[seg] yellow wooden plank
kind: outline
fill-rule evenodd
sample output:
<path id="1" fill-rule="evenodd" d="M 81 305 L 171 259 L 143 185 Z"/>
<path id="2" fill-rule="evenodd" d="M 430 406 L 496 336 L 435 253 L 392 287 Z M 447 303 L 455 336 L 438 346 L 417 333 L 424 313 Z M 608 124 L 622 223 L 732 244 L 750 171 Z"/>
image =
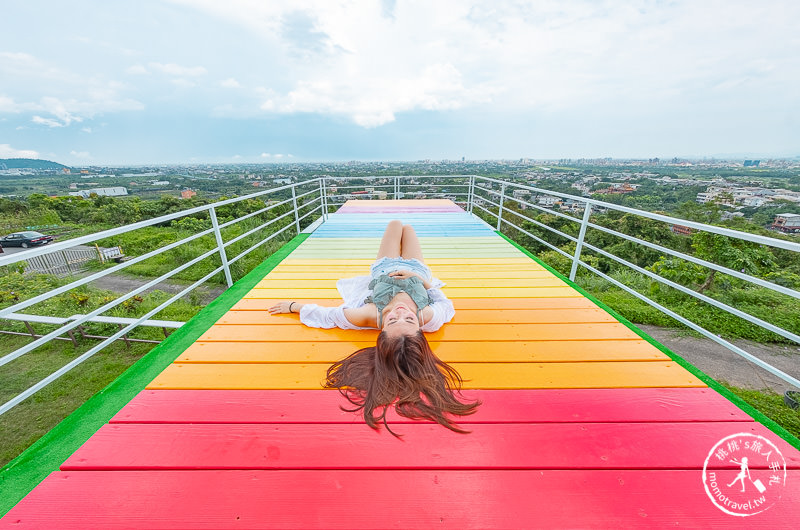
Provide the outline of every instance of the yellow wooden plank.
<path id="1" fill-rule="evenodd" d="M 458 315 L 459 310 L 480 309 L 490 310 L 517 309 L 540 309 L 597 308 L 595 304 L 585 297 L 555 297 L 553 298 L 505 298 L 501 299 L 487 298 L 456 298 L 452 301 Z M 265 311 L 276 303 L 286 300 L 285 298 L 245 298 L 234 304 L 233 310 Z M 342 303 L 341 299 L 327 299 L 294 297 L 290 300 L 294 301 L 329 306 L 337 306 Z"/>
<path id="2" fill-rule="evenodd" d="M 541 309 L 535 310 L 513 309 L 458 309 L 450 324 L 479 324 L 500 323 L 504 324 L 525 323 L 584 323 L 617 322 L 610 314 L 599 308 L 578 309 Z M 297 325 L 298 319 L 290 315 L 271 315 L 266 311 L 252 311 L 230 310 L 215 323 L 219 325 Z"/>
<path id="3" fill-rule="evenodd" d="M 496 288 L 490 289 L 466 287 L 462 288 L 445 286 L 442 290 L 448 298 L 520 298 L 543 297 L 582 297 L 582 295 L 569 286 L 565 285 L 561 287 L 532 287 L 510 288 Z M 340 295 L 335 288 L 302 289 L 298 288 L 289 289 L 283 288 L 272 288 L 268 289 L 254 288 L 243 298 L 274 298 L 288 300 L 294 300 L 302 298 L 321 298 L 339 299 Z"/>
<path id="4" fill-rule="evenodd" d="M 464 379 L 464 388 L 503 389 L 538 388 L 613 388 L 656 387 L 706 387 L 704 383 L 676 363 L 659 361 L 637 362 L 618 361 L 613 362 L 515 363 L 453 363 L 452 365 Z M 147 389 L 318 389 L 322 387 L 328 364 L 186 364 L 174 363 L 167 368 L 148 385 Z"/>
<path id="5" fill-rule="evenodd" d="M 640 361 L 670 360 L 668 356 L 646 341 L 639 340 L 579 341 L 523 341 L 498 343 L 494 345 L 481 342 L 452 341 L 448 342 L 430 341 L 431 347 L 437 356 L 446 362 L 554 362 L 577 361 Z M 196 342 L 177 358 L 176 362 L 224 363 L 332 363 L 364 347 L 374 346 L 374 342 L 339 341 L 335 342 Z"/>
<path id="6" fill-rule="evenodd" d="M 552 276 L 548 278 L 476 278 L 450 279 L 445 286 L 449 288 L 465 288 L 488 289 L 500 288 L 557 287 L 566 285 L 564 281 Z M 266 278 L 258 282 L 256 288 L 274 289 L 279 288 L 291 289 L 326 288 L 336 288 L 336 279 L 278 279 Z"/>
<path id="7" fill-rule="evenodd" d="M 443 281 L 447 282 L 459 279 L 506 279 L 517 278 L 521 279 L 544 278 L 555 278 L 556 276 L 545 270 L 498 270 L 491 268 L 478 272 L 474 271 L 452 270 L 439 271 L 438 267 L 433 271 L 435 276 Z M 321 268 L 308 271 L 290 271 L 290 269 L 275 269 L 263 278 L 269 280 L 283 280 L 314 279 L 318 280 L 329 279 L 336 280 L 347 277 L 368 274 L 367 270 L 362 268 L 345 271 L 325 268 Z"/>
<path id="8" fill-rule="evenodd" d="M 639 339 L 638 335 L 622 324 L 613 322 L 598 323 L 556 324 L 447 324 L 435 332 L 425 334 L 429 341 L 476 341 L 494 343 L 506 341 L 557 340 L 606 340 Z M 299 342 L 348 340 L 353 341 L 373 341 L 377 339 L 378 330 L 354 330 L 309 328 L 299 323 L 290 325 L 213 325 L 200 337 L 200 341 L 236 341 L 251 342 L 274 341 L 292 341 Z M 275 319 L 292 318 L 291 314 L 268 316 Z"/>

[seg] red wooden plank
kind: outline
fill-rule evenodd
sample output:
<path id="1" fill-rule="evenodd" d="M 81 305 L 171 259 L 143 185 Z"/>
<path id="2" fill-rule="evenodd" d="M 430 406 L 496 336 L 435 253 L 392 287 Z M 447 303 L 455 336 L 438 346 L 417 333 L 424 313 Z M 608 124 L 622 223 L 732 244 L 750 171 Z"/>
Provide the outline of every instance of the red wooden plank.
<path id="1" fill-rule="evenodd" d="M 474 415 L 462 418 L 461 423 L 598 422 L 754 421 L 751 417 L 713 390 L 706 388 L 621 388 L 617 389 L 531 389 L 509 390 L 465 390 L 462 395 L 469 400 L 480 399 L 482 404 Z M 294 391 L 280 390 L 145 390 L 139 394 L 112 419 L 110 423 L 364 423 L 359 415 L 342 411 L 339 405 L 350 405 L 337 391 L 315 390 Z M 389 422 L 409 423 L 415 421 L 396 415 L 393 408 L 389 416 Z"/>
<path id="2" fill-rule="evenodd" d="M 782 497 L 766 511 L 749 517 L 737 517 L 721 512 L 705 494 L 700 470 L 659 470 L 411 471 L 319 471 L 59 472 L 52 474 L 0 521 L 0 528 L 116 529 L 121 528 L 205 529 L 310 528 L 349 529 L 361 528 L 456 529 L 481 528 L 658 528 L 662 527 L 719 528 L 800 528 L 800 472 L 790 470 Z"/>
<path id="3" fill-rule="evenodd" d="M 477 424 L 469 426 L 470 435 L 457 434 L 438 425 L 418 424 L 397 425 L 395 431 L 405 436 L 399 440 L 384 430 L 375 432 L 364 425 L 346 424 L 106 424 L 61 466 L 61 470 L 160 469 L 524 469 L 632 468 L 645 469 L 674 468 L 702 468 L 709 451 L 722 438 L 739 432 L 760 434 L 779 447 L 789 467 L 800 468 L 800 452 L 757 422 L 676 423 L 591 423 Z M 721 468 L 735 468 L 735 463 L 715 462 Z"/>

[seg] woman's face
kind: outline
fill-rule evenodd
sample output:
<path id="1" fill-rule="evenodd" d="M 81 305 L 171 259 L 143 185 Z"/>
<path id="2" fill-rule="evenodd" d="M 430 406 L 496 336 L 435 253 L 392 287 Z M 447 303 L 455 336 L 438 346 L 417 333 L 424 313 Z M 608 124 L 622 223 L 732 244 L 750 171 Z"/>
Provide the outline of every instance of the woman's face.
<path id="1" fill-rule="evenodd" d="M 401 335 L 410 335 L 418 332 L 420 327 L 419 321 L 417 317 L 416 310 L 404 302 L 398 302 L 391 306 L 386 308 L 383 318 L 383 326 L 382 330 L 390 336 L 393 337 Z"/>

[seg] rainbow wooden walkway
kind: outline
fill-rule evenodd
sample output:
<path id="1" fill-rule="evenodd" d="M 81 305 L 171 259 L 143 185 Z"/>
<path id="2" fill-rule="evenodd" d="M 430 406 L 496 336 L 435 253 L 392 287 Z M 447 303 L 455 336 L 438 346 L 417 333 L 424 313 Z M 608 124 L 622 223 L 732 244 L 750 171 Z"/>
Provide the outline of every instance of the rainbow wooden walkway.
<path id="1" fill-rule="evenodd" d="M 450 201 L 350 201 L 323 224 L 113 418 L 0 521 L 1 528 L 489 528 L 653 526 L 800 527 L 800 453 L 656 347 Z M 390 416 L 403 440 L 367 428 L 359 418 L 338 408 L 344 401 L 337 392 L 319 389 L 328 364 L 375 340 L 376 332 L 308 329 L 293 315 L 269 316 L 265 309 L 282 298 L 337 305 L 336 279 L 365 273 L 374 259 L 384 226 L 394 217 L 416 226 L 426 259 L 456 307 L 455 319 L 428 337 L 436 353 L 465 377 L 465 396 L 484 400 L 479 412 L 462 423 L 472 434 L 460 435 L 437 425 Z M 751 517 L 733 517 L 714 506 L 703 488 L 702 469 L 711 447 L 723 437 L 740 432 L 759 434 L 774 442 L 785 458 L 789 473 L 782 498 L 767 511 Z M 733 478 L 737 465 L 713 462 L 712 468 Z"/>

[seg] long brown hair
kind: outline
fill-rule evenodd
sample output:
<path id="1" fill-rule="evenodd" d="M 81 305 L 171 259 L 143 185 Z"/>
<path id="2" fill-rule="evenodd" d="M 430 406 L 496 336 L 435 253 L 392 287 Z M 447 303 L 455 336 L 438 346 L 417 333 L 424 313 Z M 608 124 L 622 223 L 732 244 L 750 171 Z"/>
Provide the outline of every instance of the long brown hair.
<path id="1" fill-rule="evenodd" d="M 454 392 L 460 392 L 463 381 L 457 371 L 436 357 L 422 332 L 392 337 L 383 332 L 379 334 L 376 346 L 361 349 L 330 366 L 327 371 L 326 388 L 337 388 L 356 408 L 348 409 L 342 406 L 342 411 L 355 412 L 362 410 L 365 422 L 375 430 L 381 420 L 391 434 L 399 436 L 388 427 L 386 414 L 389 407 L 396 399 L 395 408 L 398 415 L 412 419 L 425 419 L 432 420 L 454 431 L 461 433 L 469 433 L 456 425 L 444 414 L 465 415 L 473 414 L 482 402 L 463 403 L 455 397 Z M 375 415 L 375 409 L 382 409 L 379 414 Z"/>

